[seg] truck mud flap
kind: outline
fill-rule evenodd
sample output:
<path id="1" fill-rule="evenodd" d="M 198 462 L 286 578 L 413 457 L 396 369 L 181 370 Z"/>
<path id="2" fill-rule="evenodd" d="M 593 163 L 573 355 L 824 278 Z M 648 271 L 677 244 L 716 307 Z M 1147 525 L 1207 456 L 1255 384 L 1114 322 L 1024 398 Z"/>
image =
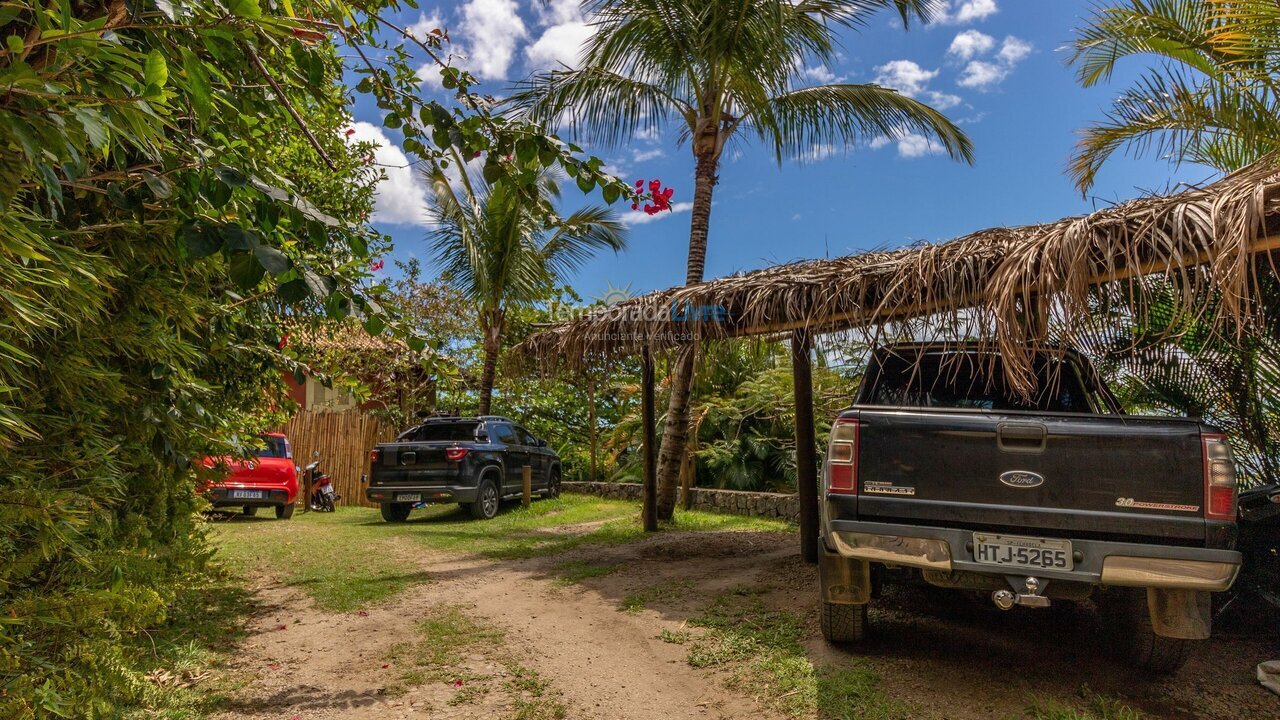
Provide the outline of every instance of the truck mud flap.
<path id="1" fill-rule="evenodd" d="M 1148 588 L 1147 593 L 1148 608 L 1153 629 L 1156 634 L 1165 637 L 1189 640 L 1200 640 L 1209 639 L 1211 632 L 1211 596 L 1210 592 L 1182 589 Z"/>
<path id="2" fill-rule="evenodd" d="M 835 604 L 858 605 L 870 603 L 872 587 L 869 562 L 855 559 L 846 558 L 828 550 L 823 546 L 821 550 L 819 565 L 819 577 L 821 598 L 826 602 Z"/>

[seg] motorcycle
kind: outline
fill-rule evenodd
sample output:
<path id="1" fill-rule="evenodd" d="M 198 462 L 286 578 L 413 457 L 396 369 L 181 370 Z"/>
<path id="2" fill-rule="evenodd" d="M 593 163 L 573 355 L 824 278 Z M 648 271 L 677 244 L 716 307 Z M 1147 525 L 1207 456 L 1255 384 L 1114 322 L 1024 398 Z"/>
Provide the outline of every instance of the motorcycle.
<path id="1" fill-rule="evenodd" d="M 315 451 L 313 455 L 313 461 L 306 466 L 305 471 L 309 477 L 312 490 L 309 501 L 310 510 L 324 512 L 333 512 L 337 501 L 342 498 L 336 494 L 331 478 L 319 469 L 319 452 Z"/>

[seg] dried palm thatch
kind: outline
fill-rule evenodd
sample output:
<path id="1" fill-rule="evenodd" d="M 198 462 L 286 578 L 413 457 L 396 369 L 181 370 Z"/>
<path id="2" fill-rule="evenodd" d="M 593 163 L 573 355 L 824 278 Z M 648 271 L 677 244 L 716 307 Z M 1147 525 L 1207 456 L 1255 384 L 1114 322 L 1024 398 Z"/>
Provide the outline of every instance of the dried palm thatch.
<path id="1" fill-rule="evenodd" d="M 1112 294 L 1142 292 L 1143 283 L 1131 281 L 1153 275 L 1165 276 L 1186 300 L 1186 312 L 1198 312 L 1191 299 L 1216 290 L 1223 299 L 1213 307 L 1215 324 L 1243 333 L 1258 318 L 1258 272 L 1272 272 L 1271 253 L 1280 247 L 1280 162 L 1271 157 L 1211 184 L 1174 195 L 1141 198 L 1087 215 L 1045 224 L 984 230 L 947 242 L 784 265 L 628 299 L 536 334 L 517 347 L 517 353 L 543 365 L 581 366 L 611 356 L 637 353 L 645 346 L 656 352 L 689 342 L 764 335 L 799 329 L 820 332 L 961 316 L 974 334 L 1000 352 L 1014 386 L 1028 391 L 1033 380 L 1028 350 L 1048 341 L 1051 317 L 1056 341 L 1093 329 L 1098 287 Z"/>

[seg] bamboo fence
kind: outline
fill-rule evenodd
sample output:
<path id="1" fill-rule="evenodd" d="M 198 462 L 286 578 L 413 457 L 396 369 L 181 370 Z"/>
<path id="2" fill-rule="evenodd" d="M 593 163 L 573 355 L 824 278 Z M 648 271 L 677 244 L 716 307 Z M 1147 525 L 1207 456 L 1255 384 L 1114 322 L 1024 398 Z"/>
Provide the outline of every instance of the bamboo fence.
<path id="1" fill-rule="evenodd" d="M 311 452 L 318 450 L 321 469 L 330 476 L 342 504 L 372 507 L 377 506 L 365 500 L 361 477 L 369 472 L 369 452 L 377 443 L 394 440 L 397 429 L 384 421 L 362 412 L 328 412 L 304 410 L 279 430 L 289 438 L 296 463 L 302 468 L 312 461 Z M 305 506 L 306 502 L 300 481 L 299 503 Z"/>

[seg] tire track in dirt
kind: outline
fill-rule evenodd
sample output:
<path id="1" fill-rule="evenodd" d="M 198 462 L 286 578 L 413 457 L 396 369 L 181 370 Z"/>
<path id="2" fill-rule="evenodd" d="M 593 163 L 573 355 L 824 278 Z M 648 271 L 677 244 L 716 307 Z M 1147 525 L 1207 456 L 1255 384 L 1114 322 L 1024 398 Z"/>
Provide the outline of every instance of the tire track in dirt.
<path id="1" fill-rule="evenodd" d="M 535 671 L 559 693 L 568 709 L 566 717 L 601 720 L 776 718 L 750 699 L 726 689 L 715 674 L 691 670 L 685 661 L 686 649 L 658 639 L 661 629 L 679 627 L 680 622 L 648 612 L 632 614 L 619 611 L 619 599 L 582 586 L 554 587 L 555 568 L 572 557 L 632 559 L 655 541 L 671 541 L 669 535 L 628 545 L 529 560 L 494 561 L 427 550 L 410 541 L 399 542 L 399 555 L 429 576 L 428 583 L 412 586 L 393 600 L 353 613 L 328 613 L 314 609 L 312 601 L 297 589 L 262 581 L 256 589 L 266 606 L 251 623 L 250 635 L 231 664 L 231 675 L 249 681 L 219 718 L 271 718 L 313 720 L 384 718 L 495 718 L 510 714 L 499 692 L 452 706 L 456 691 L 442 682 L 412 687 L 400 697 L 388 697 L 384 690 L 395 683 L 401 668 L 384 666 L 394 644 L 414 639 L 417 622 L 432 615 L 432 608 L 461 607 L 472 618 L 502 631 L 507 639 L 502 650 Z M 679 562 L 675 572 L 709 573 L 731 578 L 759 558 L 710 558 L 713 567 Z M 477 656 L 468 658 L 469 670 L 502 677 L 501 665 Z M 620 592 L 630 580 L 622 574 L 612 586 Z"/>

